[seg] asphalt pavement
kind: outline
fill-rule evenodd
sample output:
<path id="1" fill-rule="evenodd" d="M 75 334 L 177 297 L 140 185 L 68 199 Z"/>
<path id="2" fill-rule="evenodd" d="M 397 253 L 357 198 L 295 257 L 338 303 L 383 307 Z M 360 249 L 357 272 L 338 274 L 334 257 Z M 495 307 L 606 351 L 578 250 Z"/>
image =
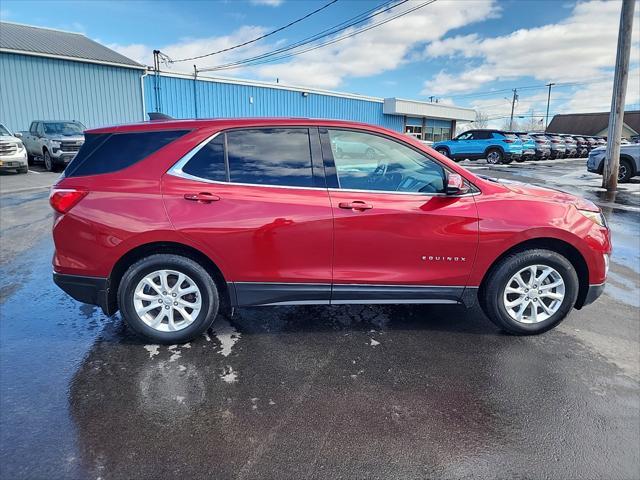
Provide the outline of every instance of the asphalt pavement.
<path id="1" fill-rule="evenodd" d="M 28 173 L 25 187 L 14 177 L 0 175 L 0 477 L 4 479 L 132 479 L 136 478 L 339 479 L 509 478 L 634 479 L 640 476 L 640 181 L 622 187 L 616 198 L 607 198 L 599 188 L 600 177 L 585 172 L 584 159 L 487 166 L 483 161 L 463 163 L 478 173 L 536 183 L 582 194 L 603 206 L 613 229 L 614 251 L 610 281 L 600 301 L 571 315 L 560 327 L 535 338 L 503 335 L 479 310 L 452 306 L 356 306 L 259 308 L 238 310 L 233 318 L 220 317 L 210 332 L 190 344 L 166 347 L 146 344 L 130 334 L 119 317 L 107 318 L 96 308 L 76 303 L 51 283 L 51 219 L 45 183 L 54 181 L 55 175 Z"/>

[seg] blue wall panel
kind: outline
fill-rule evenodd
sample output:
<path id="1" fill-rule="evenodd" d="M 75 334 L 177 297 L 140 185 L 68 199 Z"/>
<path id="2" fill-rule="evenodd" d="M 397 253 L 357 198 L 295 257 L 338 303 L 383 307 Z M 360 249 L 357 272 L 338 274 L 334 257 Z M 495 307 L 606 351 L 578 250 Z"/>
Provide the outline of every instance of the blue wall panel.
<path id="1" fill-rule="evenodd" d="M 108 125 L 139 121 L 144 119 L 141 86 L 141 70 L 16 54 L 0 53 L 0 121 L 15 131 L 28 129 L 31 121 L 37 119 L 53 119 L 78 120 L 89 128 Z"/>
<path id="2" fill-rule="evenodd" d="M 303 96 L 302 92 L 268 87 L 227 83 L 162 76 L 150 74 L 144 78 L 145 105 L 148 111 L 160 111 L 175 118 L 279 117 L 296 117 L 342 119 L 375 124 L 401 132 L 405 124 L 403 117 L 383 114 L 383 103 L 374 101 L 334 96 L 309 92 L 307 96 Z M 156 81 L 158 82 L 160 97 L 159 106 L 156 105 Z"/>

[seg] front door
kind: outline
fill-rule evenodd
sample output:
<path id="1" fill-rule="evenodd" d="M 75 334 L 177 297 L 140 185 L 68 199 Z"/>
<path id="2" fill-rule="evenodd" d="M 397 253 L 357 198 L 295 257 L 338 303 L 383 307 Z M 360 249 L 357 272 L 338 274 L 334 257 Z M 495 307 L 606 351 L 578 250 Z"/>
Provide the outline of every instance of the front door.
<path id="1" fill-rule="evenodd" d="M 329 129 L 323 142 L 324 161 L 335 168 L 337 183 L 329 190 L 334 216 L 334 250 L 332 303 L 347 303 L 351 302 L 378 303 L 449 301 L 455 302 L 460 299 L 473 265 L 478 243 L 478 217 L 473 195 L 449 196 L 444 194 L 446 178 L 443 166 L 420 151 L 390 137 L 355 130 Z M 366 145 L 376 152 L 375 158 L 359 155 L 334 157 L 332 152 L 344 142 L 357 142 Z"/>
<path id="2" fill-rule="evenodd" d="M 330 294 L 333 218 L 323 174 L 317 175 L 322 169 L 317 129 L 303 128 L 254 128 L 230 130 L 219 134 L 205 145 L 186 156 L 163 177 L 163 198 L 170 218 L 175 228 L 200 247 L 219 267 L 227 280 L 234 287 L 238 305 L 293 304 L 300 302 L 328 303 Z M 312 156 L 317 156 L 321 165 L 314 176 Z"/>

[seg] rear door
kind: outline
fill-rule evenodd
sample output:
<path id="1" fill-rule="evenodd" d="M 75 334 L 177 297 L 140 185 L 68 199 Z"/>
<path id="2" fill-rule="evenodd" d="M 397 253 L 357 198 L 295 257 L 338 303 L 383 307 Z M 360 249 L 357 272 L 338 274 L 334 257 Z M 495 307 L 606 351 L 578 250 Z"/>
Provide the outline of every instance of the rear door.
<path id="1" fill-rule="evenodd" d="M 221 269 L 227 281 L 231 281 L 235 287 L 238 305 L 289 304 L 303 302 L 328 303 L 330 295 L 333 222 L 330 202 L 325 183 L 317 128 L 237 128 L 220 133 L 189 153 L 163 177 L 163 196 L 168 214 L 175 228 L 200 246 Z"/>
<path id="2" fill-rule="evenodd" d="M 332 304 L 356 302 L 374 303 L 458 301 L 461 297 L 475 258 L 478 240 L 478 219 L 473 195 L 449 196 L 444 194 L 445 170 L 443 166 L 423 153 L 395 139 L 367 132 L 344 129 L 328 129 L 323 135 L 323 152 L 327 168 L 327 180 L 332 187 L 329 191 L 334 215 L 334 251 Z M 331 148 L 345 141 L 357 141 L 368 145 L 377 152 L 375 158 L 360 157 L 336 158 Z"/>

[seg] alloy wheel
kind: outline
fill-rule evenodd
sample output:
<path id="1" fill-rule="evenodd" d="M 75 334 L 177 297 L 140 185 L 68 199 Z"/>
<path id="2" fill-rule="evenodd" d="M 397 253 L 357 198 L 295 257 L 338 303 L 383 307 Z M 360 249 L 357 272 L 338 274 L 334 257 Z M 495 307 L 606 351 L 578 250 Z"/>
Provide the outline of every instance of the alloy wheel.
<path id="1" fill-rule="evenodd" d="M 50 155 L 48 151 L 45 151 L 44 154 L 44 159 L 45 167 L 47 171 L 52 171 L 53 169 L 52 160 Z"/>
<path id="2" fill-rule="evenodd" d="M 173 270 L 157 270 L 147 275 L 141 279 L 135 289 L 133 301 L 135 310 L 140 320 L 150 327 L 158 331 L 167 332 L 179 331 L 191 325 L 197 317 L 202 307 L 202 297 L 199 287 L 190 277 L 181 272 Z"/>
<path id="3" fill-rule="evenodd" d="M 559 309 L 565 297 L 565 283 L 561 275 L 552 267 L 545 265 L 530 265 L 516 272 L 506 284 L 503 295 L 503 304 L 509 316 L 517 322 L 525 324 L 533 324 L 545 321 L 555 314 Z"/>
<path id="4" fill-rule="evenodd" d="M 487 162 L 491 164 L 498 164 L 500 161 L 500 154 L 496 151 L 491 151 L 487 156 Z"/>
<path id="5" fill-rule="evenodd" d="M 627 175 L 627 167 L 624 163 L 620 163 L 618 173 L 618 180 L 620 181 L 624 179 Z"/>

